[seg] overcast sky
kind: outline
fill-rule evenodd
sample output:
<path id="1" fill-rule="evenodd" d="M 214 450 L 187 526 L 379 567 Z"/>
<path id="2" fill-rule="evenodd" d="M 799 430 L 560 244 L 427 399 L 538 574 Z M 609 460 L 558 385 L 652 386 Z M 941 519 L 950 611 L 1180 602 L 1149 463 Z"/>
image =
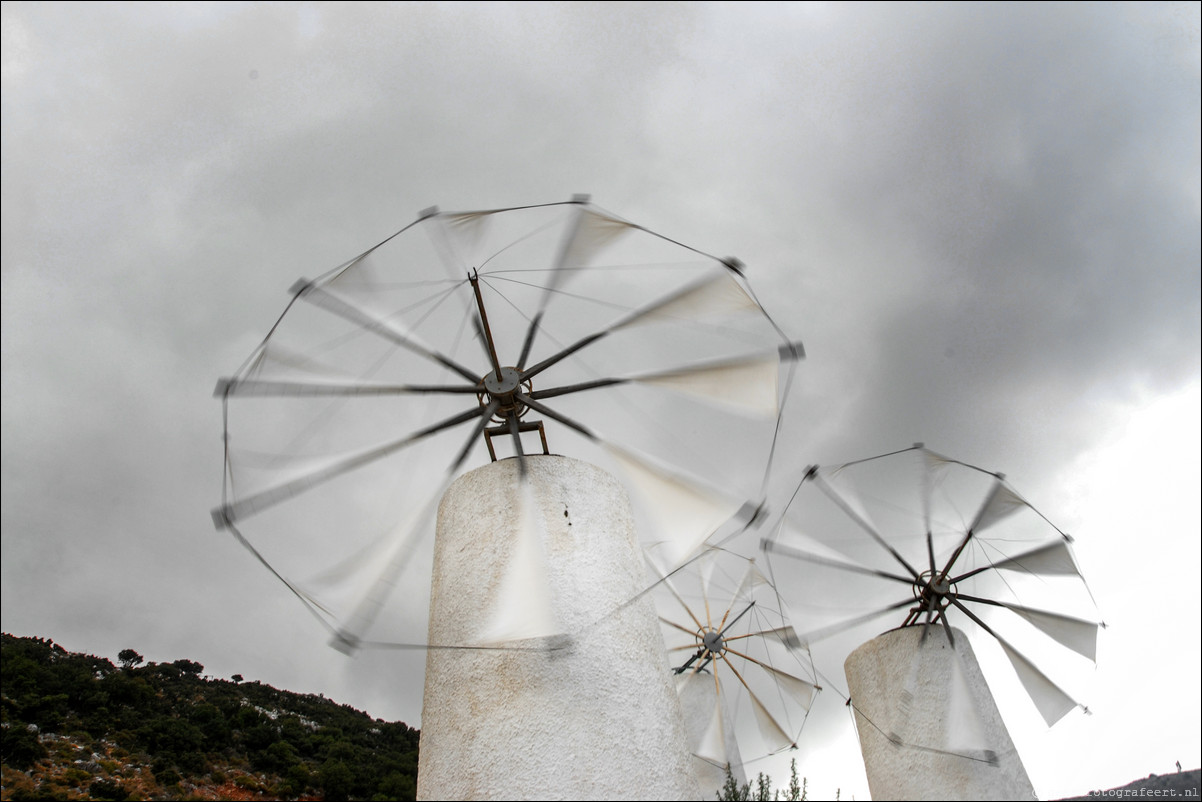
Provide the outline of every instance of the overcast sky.
<path id="1" fill-rule="evenodd" d="M 283 308 L 294 280 L 324 272 L 413 220 L 420 208 L 471 209 L 560 201 L 588 192 L 599 206 L 710 253 L 738 255 L 769 312 L 807 348 L 786 430 L 791 464 L 842 462 L 923 442 L 939 452 L 997 471 L 1077 541 L 1077 553 L 1107 623 L 1085 716 L 1077 712 L 1048 732 L 1029 705 L 1007 705 L 1007 720 L 1039 794 L 1053 799 L 1202 763 L 1199 723 L 1199 435 L 1200 311 L 1199 4 L 974 5 L 838 4 L 51 4 L 3 3 L 3 630 L 111 658 L 131 646 L 151 660 L 195 659 L 216 677 L 237 673 L 291 690 L 322 693 L 379 717 L 419 724 L 422 657 L 375 652 L 350 660 L 332 651 L 303 609 L 208 516 L 221 493 L 221 415 L 212 384 L 235 370 Z M 833 695 L 813 714 L 798 762 L 814 793 L 867 796 L 845 709 Z"/>

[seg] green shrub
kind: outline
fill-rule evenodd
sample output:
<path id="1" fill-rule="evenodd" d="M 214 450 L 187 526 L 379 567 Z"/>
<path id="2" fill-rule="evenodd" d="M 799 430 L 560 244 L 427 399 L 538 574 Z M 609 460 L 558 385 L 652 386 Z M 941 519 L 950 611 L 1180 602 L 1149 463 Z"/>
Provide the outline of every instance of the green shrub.
<path id="1" fill-rule="evenodd" d="M 47 749 L 40 743 L 36 733 L 30 731 L 24 726 L 16 725 L 4 729 L 0 738 L 0 754 L 3 760 L 3 764 L 23 771 L 31 768 L 33 764 L 47 756 Z"/>

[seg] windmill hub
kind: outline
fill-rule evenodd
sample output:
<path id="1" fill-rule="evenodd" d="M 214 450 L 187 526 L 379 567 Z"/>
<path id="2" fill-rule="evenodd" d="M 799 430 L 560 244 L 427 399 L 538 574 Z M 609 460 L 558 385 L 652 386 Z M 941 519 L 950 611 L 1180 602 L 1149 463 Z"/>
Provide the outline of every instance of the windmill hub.
<path id="1" fill-rule="evenodd" d="M 529 382 L 522 383 L 520 372 L 515 367 L 505 367 L 489 373 L 480 382 L 485 392 L 481 396 L 481 404 L 485 403 L 484 395 L 498 403 L 497 413 L 493 419 L 503 423 L 512 415 L 521 418 L 526 414 L 527 407 L 515 398 L 515 394 L 525 388 L 528 392 L 531 388 Z"/>
<path id="2" fill-rule="evenodd" d="M 510 396 L 521 387 L 520 373 L 514 367 L 504 367 L 487 375 L 483 379 L 483 384 L 489 395 L 498 400 L 504 400 L 504 396 Z"/>
<path id="3" fill-rule="evenodd" d="M 924 571 L 914 585 L 914 594 L 916 598 L 925 598 L 934 597 L 939 598 L 950 595 L 954 595 L 955 590 L 952 584 L 946 576 L 941 575 L 937 577 L 929 571 Z"/>
<path id="4" fill-rule="evenodd" d="M 705 632 L 703 636 L 703 644 L 706 650 L 712 655 L 720 655 L 724 649 L 724 640 L 720 632 L 712 629 Z"/>

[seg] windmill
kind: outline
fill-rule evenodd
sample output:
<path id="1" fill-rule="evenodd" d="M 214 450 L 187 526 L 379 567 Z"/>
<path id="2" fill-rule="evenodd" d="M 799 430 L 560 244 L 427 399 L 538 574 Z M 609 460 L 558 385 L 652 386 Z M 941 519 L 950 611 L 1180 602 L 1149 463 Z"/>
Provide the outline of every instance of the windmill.
<path id="1" fill-rule="evenodd" d="M 711 546 L 657 586 L 657 607 L 664 630 L 670 666 L 681 695 L 695 768 L 705 795 L 722 790 L 728 770 L 739 785 L 746 781 L 745 767 L 771 755 L 795 749 L 819 688 L 808 654 L 802 649 L 782 599 L 755 561 L 727 548 Z"/>
<path id="2" fill-rule="evenodd" d="M 761 542 L 770 559 L 787 560 L 800 574 L 786 591 L 813 624 L 802 642 L 826 641 L 852 647 L 890 616 L 900 627 L 861 647 L 847 660 L 851 696 L 874 797 L 923 795 L 976 793 L 986 786 L 1005 795 L 1023 795 L 1030 787 L 971 651 L 970 639 L 1001 651 L 1048 727 L 1079 705 L 1063 685 L 1029 656 L 1036 653 L 1068 678 L 1095 661 L 1098 624 L 1094 604 L 1072 554 L 1071 540 L 1007 484 L 1003 476 L 940 455 L 918 444 L 909 449 L 840 465 L 808 468 L 776 533 Z M 915 760 L 932 761 L 917 770 Z"/>
<path id="3" fill-rule="evenodd" d="M 428 209 L 408 226 L 317 279 L 296 282 L 291 302 L 241 368 L 216 386 L 224 409 L 226 455 L 222 502 L 212 514 L 300 600 L 340 649 L 389 648 L 439 653 L 568 652 L 597 628 L 557 616 L 548 570 L 549 509 L 569 526 L 576 511 L 550 495 L 534 464 L 566 453 L 621 474 L 634 499 L 645 546 L 660 564 L 674 568 L 691 557 L 714 532 L 745 529 L 763 497 L 781 413 L 801 347 L 786 338 L 756 299 L 737 260 L 718 259 L 606 212 L 579 195 L 565 203 L 454 213 Z M 513 532 L 512 552 L 497 564 L 496 593 L 453 635 L 437 628 L 429 605 L 437 505 L 468 466 L 490 462 L 509 484 L 480 511 Z M 635 589 L 592 608 L 592 625 L 622 613 L 638 593 Z"/>

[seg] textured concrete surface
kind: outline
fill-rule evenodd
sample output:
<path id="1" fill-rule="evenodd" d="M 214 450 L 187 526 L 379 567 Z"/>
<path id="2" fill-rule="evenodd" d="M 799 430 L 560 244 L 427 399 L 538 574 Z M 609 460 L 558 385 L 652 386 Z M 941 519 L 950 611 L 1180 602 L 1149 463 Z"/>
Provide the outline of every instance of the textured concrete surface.
<path id="1" fill-rule="evenodd" d="M 528 458 L 530 480 L 538 510 L 554 612 L 573 641 L 564 650 L 428 650 L 418 783 L 418 799 L 698 799 L 678 698 L 669 673 L 659 623 L 648 599 L 620 608 L 646 584 L 628 502 L 622 487 L 606 473 L 590 465 L 554 455 Z M 476 643 L 494 616 L 522 520 L 517 460 L 504 460 L 466 474 L 451 486 L 440 505 L 428 634 L 432 644 Z M 548 640 L 536 638 L 507 645 L 537 648 Z"/>
<path id="2" fill-rule="evenodd" d="M 872 800 L 944 799 L 951 800 L 1029 800 L 1036 797 L 965 635 L 956 629 L 954 650 L 943 632 L 934 628 L 920 647 L 922 627 L 908 627 L 889 631 L 856 649 L 846 660 L 845 667 Z"/>

